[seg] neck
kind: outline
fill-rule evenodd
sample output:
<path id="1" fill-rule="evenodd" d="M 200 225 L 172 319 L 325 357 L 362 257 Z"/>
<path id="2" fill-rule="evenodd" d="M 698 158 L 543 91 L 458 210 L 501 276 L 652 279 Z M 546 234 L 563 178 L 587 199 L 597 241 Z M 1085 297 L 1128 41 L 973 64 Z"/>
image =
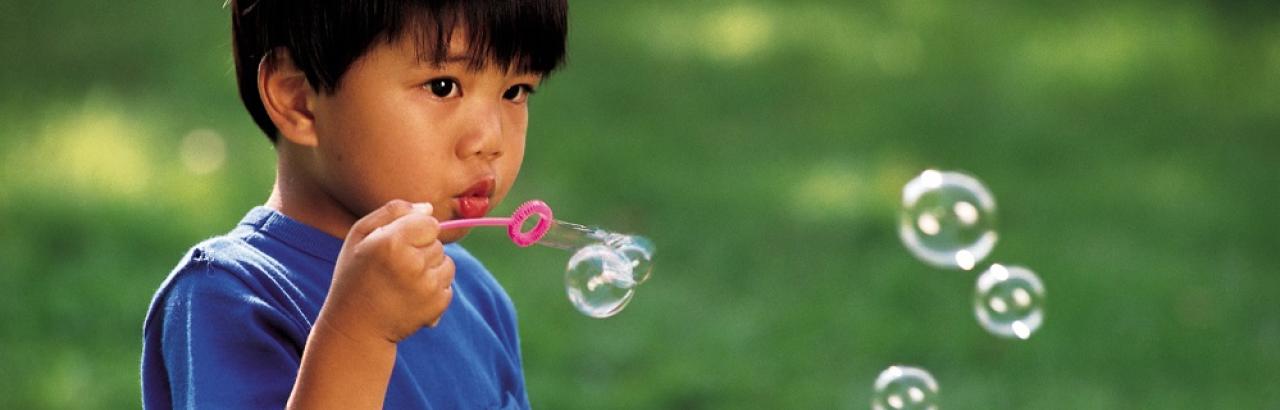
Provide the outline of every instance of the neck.
<path id="1" fill-rule="evenodd" d="M 307 163 L 303 158 L 307 153 L 306 147 L 299 147 L 282 138 L 277 143 L 277 172 L 272 191 L 265 205 L 293 219 L 340 239 L 345 237 L 357 218 L 351 211 L 323 189 L 312 172 L 308 172 Z"/>

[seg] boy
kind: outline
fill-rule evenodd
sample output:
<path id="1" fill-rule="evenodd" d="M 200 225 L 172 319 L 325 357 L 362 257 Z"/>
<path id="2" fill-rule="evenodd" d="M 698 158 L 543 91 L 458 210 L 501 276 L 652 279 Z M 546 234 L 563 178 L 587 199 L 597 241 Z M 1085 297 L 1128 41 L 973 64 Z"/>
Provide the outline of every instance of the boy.
<path id="1" fill-rule="evenodd" d="M 277 179 L 265 206 L 252 209 L 230 233 L 196 244 L 157 291 L 145 322 L 142 367 L 144 408 L 266 408 L 529 408 L 524 386 L 514 308 L 502 288 L 477 260 L 456 244 L 466 230 L 440 231 L 438 221 L 482 216 L 506 195 L 520 168 L 524 149 L 528 96 L 564 59 L 567 4 L 562 0 L 256 0 L 231 0 L 236 71 L 241 97 L 254 120 L 274 144 L 278 160 Z"/>

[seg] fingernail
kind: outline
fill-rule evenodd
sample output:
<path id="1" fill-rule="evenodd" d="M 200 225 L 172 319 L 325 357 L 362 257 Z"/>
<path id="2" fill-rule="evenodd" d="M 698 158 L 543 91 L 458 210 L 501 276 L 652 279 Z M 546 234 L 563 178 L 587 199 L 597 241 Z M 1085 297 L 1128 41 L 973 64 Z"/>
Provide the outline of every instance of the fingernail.
<path id="1" fill-rule="evenodd" d="M 412 210 L 418 212 L 430 214 L 432 210 L 432 207 L 430 203 L 416 203 L 412 205 Z"/>

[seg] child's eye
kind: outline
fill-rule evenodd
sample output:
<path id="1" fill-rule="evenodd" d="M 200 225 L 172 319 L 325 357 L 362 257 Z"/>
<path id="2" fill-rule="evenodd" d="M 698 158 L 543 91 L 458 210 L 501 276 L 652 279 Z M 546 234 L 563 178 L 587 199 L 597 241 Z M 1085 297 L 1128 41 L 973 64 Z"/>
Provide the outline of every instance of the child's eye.
<path id="1" fill-rule="evenodd" d="M 460 87 L 455 80 L 447 78 L 438 78 L 427 81 L 428 82 L 422 86 L 429 91 L 435 96 L 439 98 L 447 98 L 455 96 L 460 92 Z"/>
<path id="2" fill-rule="evenodd" d="M 506 90 L 503 95 L 503 98 L 516 103 L 522 103 L 527 101 L 529 95 L 533 93 L 534 91 L 531 86 L 525 84 L 521 84 L 512 87 Z"/>

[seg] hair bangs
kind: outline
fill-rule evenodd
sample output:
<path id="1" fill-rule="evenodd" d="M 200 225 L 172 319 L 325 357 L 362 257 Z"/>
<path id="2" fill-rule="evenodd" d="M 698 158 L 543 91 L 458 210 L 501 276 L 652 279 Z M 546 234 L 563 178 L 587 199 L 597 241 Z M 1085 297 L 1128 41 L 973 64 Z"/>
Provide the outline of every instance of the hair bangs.
<path id="1" fill-rule="evenodd" d="M 550 74 L 563 63 L 565 53 L 566 25 L 563 0 L 501 1 L 464 1 L 420 1 L 397 25 L 387 32 L 387 41 L 395 41 L 403 37 L 413 38 L 419 60 L 439 66 L 451 58 L 462 57 L 470 69 L 479 70 L 493 64 L 510 71 L 543 75 Z M 465 44 L 452 44 L 454 40 L 461 40 Z"/>

